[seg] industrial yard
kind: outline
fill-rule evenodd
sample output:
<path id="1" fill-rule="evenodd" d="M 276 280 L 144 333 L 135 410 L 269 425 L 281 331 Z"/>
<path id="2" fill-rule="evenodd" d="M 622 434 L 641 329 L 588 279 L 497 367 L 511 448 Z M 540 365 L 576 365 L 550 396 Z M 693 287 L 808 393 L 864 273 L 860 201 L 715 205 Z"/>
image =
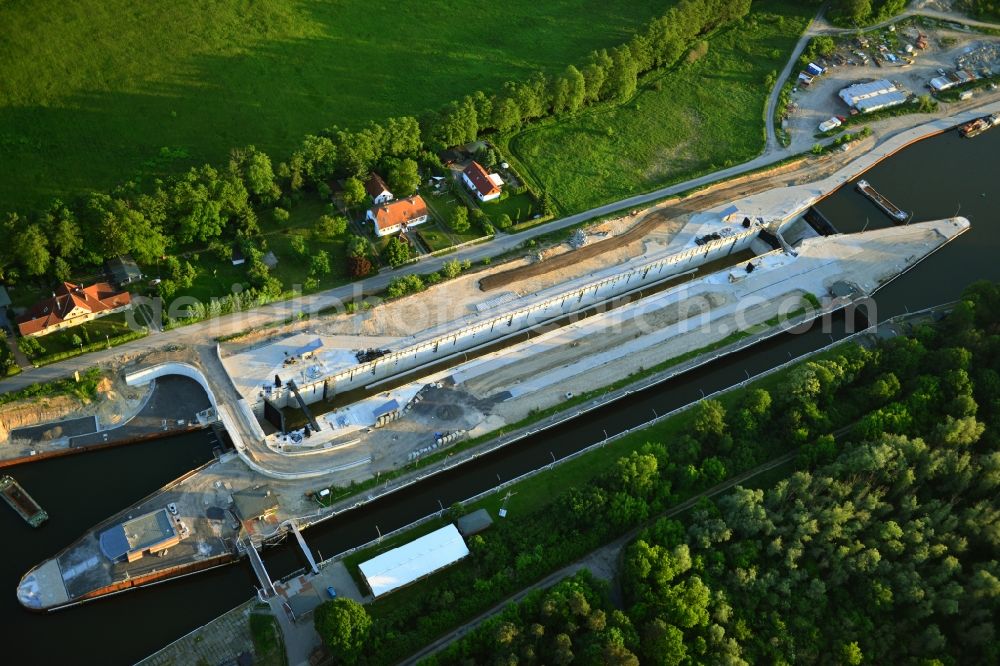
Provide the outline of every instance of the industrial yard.
<path id="1" fill-rule="evenodd" d="M 911 18 L 900 22 L 894 29 L 886 28 L 870 33 L 835 37 L 836 49 L 832 54 L 815 59 L 825 72 L 810 78 L 807 86 L 799 79 L 793 91 L 788 115 L 781 125 L 790 136 L 792 152 L 807 152 L 816 142 L 822 125 L 834 118 L 848 118 L 852 113 L 863 112 L 846 103 L 840 92 L 853 86 L 885 82 L 888 95 L 898 90 L 902 99 L 893 98 L 891 103 L 919 106 L 919 98 L 942 90 L 931 83 L 936 80 L 947 83 L 945 89 L 968 78 L 966 71 L 977 77 L 1000 72 L 1000 37 L 977 33 L 957 25 L 926 18 Z M 958 102 L 959 108 L 971 104 L 979 104 L 997 94 L 987 87 L 973 92 L 968 100 Z M 881 131 L 890 131 L 911 121 L 890 117 L 872 121 L 873 127 Z M 878 110 L 891 107 L 879 105 L 870 108 Z"/>

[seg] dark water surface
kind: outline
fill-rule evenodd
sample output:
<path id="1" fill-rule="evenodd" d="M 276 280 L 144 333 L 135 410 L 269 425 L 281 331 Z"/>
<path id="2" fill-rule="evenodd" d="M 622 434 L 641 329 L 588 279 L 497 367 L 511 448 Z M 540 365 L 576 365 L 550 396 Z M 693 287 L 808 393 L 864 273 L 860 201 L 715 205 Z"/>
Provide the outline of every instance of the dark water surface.
<path id="1" fill-rule="evenodd" d="M 251 597 L 255 581 L 248 564 L 242 563 L 53 613 L 37 614 L 22 610 L 14 595 L 19 579 L 28 569 L 58 552 L 94 524 L 210 458 L 208 435 L 200 433 L 8 469 L 53 517 L 41 530 L 32 530 L 4 505 L 0 507 L 0 526 L 3 530 L 3 554 L 0 564 L 0 633 L 4 639 L 3 664 L 122 664 L 134 662 Z M 494 486 L 497 478 L 508 479 L 564 455 L 620 431 L 699 398 L 701 394 L 729 386 L 751 375 L 845 335 L 842 321 L 832 333 L 815 329 L 802 335 L 784 335 L 623 400 L 465 466 L 305 531 L 310 546 L 328 556 L 375 538 L 377 526 L 386 533 L 438 509 Z M 914 145 L 864 174 L 879 192 L 921 221 L 961 214 L 972 220 L 973 229 L 885 288 L 876 297 L 879 319 L 953 300 L 967 283 L 977 279 L 1000 280 L 1000 185 L 1000 133 L 1000 128 L 971 140 L 961 140 L 954 131 Z M 818 208 L 844 233 L 892 225 L 888 218 L 849 185 L 827 198 Z M 275 579 L 302 567 L 301 555 L 285 544 L 266 553 L 265 561 Z"/>

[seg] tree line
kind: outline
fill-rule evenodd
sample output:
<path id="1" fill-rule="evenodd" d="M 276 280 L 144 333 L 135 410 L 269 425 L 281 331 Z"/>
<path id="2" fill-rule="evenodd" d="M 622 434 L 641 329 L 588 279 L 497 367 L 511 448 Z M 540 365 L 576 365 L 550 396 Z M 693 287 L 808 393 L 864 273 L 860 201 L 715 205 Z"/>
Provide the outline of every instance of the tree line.
<path id="1" fill-rule="evenodd" d="M 996 629 L 1000 598 L 1000 508 L 997 504 L 1000 471 L 1000 286 L 984 283 L 970 288 L 946 321 L 847 358 L 802 365 L 787 374 L 774 396 L 781 415 L 757 433 L 759 443 L 791 426 L 790 437 L 803 443 L 796 471 L 766 490 L 740 487 L 714 502 L 704 501 L 681 520 L 659 519 L 625 549 L 620 575 L 625 611 L 609 611 L 603 587 L 586 577 L 570 579 L 506 609 L 424 663 L 445 665 L 479 663 L 569 663 L 602 664 L 910 663 L 933 664 L 997 663 L 1000 658 Z M 723 417 L 722 438 L 747 425 L 744 408 Z M 632 477 L 649 497 L 662 492 L 663 480 L 641 473 Z M 699 414 L 700 425 L 718 433 L 718 406 Z M 859 425 L 839 440 L 823 432 L 845 420 Z"/>
<path id="2" fill-rule="evenodd" d="M 1000 19 L 1000 3 L 996 0 L 960 0 L 957 4 L 959 8 L 969 13 L 978 18 L 986 20 L 993 19 Z"/>
<path id="3" fill-rule="evenodd" d="M 593 52 L 580 67 L 571 65 L 559 76 L 534 75 L 525 81 L 508 83 L 494 93 L 476 92 L 422 117 L 396 117 L 352 131 L 334 126 L 306 137 L 288 158 L 274 165 L 270 156 L 252 146 L 233 150 L 227 165 L 221 168 L 206 164 L 176 176 L 145 183 L 130 179 L 109 193 L 92 193 L 70 201 L 55 200 L 46 208 L 25 213 L 10 212 L 0 222 L 0 228 L 12 241 L 0 248 L 0 279 L 12 285 L 25 278 L 39 282 L 67 279 L 75 268 L 100 265 L 102 259 L 128 253 L 141 263 L 152 263 L 182 248 L 199 248 L 224 239 L 260 249 L 258 215 L 269 210 L 279 223 L 307 188 L 329 197 L 331 179 L 345 178 L 344 201 L 351 208 L 365 203 L 364 179 L 374 167 L 389 175 L 390 184 L 408 195 L 419 183 L 419 169 L 441 169 L 435 150 L 470 141 L 487 132 L 506 132 L 543 117 L 569 114 L 601 101 L 626 99 L 634 93 L 640 74 L 675 63 L 694 40 L 722 25 L 742 18 L 749 12 L 750 0 L 683 0 L 650 22 L 624 45 Z M 282 288 L 263 263 L 253 257 L 247 263 L 247 276 L 252 288 L 266 297 L 274 297 Z M 359 254 L 352 259 L 351 274 L 359 274 L 367 259 Z M 184 286 L 183 275 L 171 276 L 169 287 Z"/>
<path id="4" fill-rule="evenodd" d="M 875 24 L 885 21 L 902 12 L 906 8 L 907 0 L 833 0 L 830 4 L 829 15 L 833 23 L 846 26 L 861 26 Z"/>

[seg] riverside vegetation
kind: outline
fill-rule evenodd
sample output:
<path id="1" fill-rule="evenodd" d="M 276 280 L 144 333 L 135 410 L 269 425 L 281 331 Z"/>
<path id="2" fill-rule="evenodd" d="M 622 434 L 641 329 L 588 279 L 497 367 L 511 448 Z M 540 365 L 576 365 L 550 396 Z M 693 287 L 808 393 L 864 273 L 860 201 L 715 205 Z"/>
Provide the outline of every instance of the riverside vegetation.
<path id="1" fill-rule="evenodd" d="M 568 118 L 543 123 L 514 135 L 508 142 L 511 154 L 539 188 L 552 193 L 564 213 L 575 213 L 643 191 L 648 191 L 752 159 L 765 148 L 764 116 L 771 87 L 798 38 L 818 8 L 818 3 L 783 0 L 755 0 L 748 15 L 701 37 L 676 66 L 645 76 L 635 93 L 622 102 L 613 101 Z"/>
<path id="2" fill-rule="evenodd" d="M 584 457 L 535 478 L 551 490 L 535 497 L 536 508 L 469 539 L 471 557 L 423 582 L 351 614 L 366 649 L 353 660 L 361 664 L 393 663 L 542 577 L 639 525 L 649 525 L 627 549 L 621 576 L 626 610 L 610 610 L 601 591 L 584 577 L 530 597 L 524 607 L 514 606 L 429 661 L 433 663 L 567 663 L 572 656 L 586 663 L 613 663 L 758 662 L 991 663 L 999 658 L 995 631 L 1000 585 L 997 490 L 1000 485 L 1000 285 L 981 283 L 969 287 L 948 318 L 869 348 L 849 344 L 691 410 L 589 455 L 610 456 L 632 442 L 632 451 L 556 495 L 565 471 Z M 704 501 L 680 520 L 654 520 L 666 509 L 732 475 L 793 450 L 798 452 L 788 476 L 768 490 L 741 488 L 713 503 Z"/>
<path id="3" fill-rule="evenodd" d="M 437 111 L 416 116 L 397 116 L 361 127 L 332 126 L 307 136 L 276 164 L 265 150 L 252 145 L 231 149 L 227 164 L 194 166 L 176 176 L 127 179 L 110 192 L 91 192 L 0 218 L 0 229 L 15 241 L 0 249 L 0 279 L 21 286 L 14 293 L 22 306 L 47 291 L 53 281 L 94 274 L 103 258 L 129 253 L 139 262 L 155 268 L 163 279 L 157 290 L 164 296 L 205 292 L 204 285 L 228 280 L 245 285 L 239 298 L 254 305 L 281 297 L 300 278 L 306 292 L 328 287 L 373 268 L 370 244 L 344 231 L 331 235 L 325 230 L 346 228 L 326 206 L 333 181 L 345 181 L 341 197 L 347 209 L 359 211 L 365 202 L 360 182 L 373 167 L 388 173 L 414 173 L 413 162 L 424 172 L 443 172 L 435 153 L 439 148 L 466 143 L 481 136 L 507 132 L 545 117 L 570 115 L 595 104 L 628 100 L 635 92 L 640 76 L 674 65 L 703 35 L 744 17 L 750 9 L 750 0 L 683 0 L 649 22 L 624 43 L 609 50 L 602 49 L 555 75 L 538 70 L 520 80 L 458 98 Z M 307 257 L 299 256 L 288 235 L 305 235 L 326 246 L 307 247 Z M 229 261 L 230 245 L 241 244 L 248 261 L 234 269 Z M 179 149 L 167 147 L 160 152 L 164 160 L 181 159 Z M 312 206 L 313 212 L 296 221 L 299 206 Z M 269 251 L 282 255 L 277 267 L 266 261 Z M 545 191 L 538 198 L 543 204 L 550 198 Z"/>
<path id="4" fill-rule="evenodd" d="M 424 0 L 418 4 L 376 0 L 329 3 L 315 0 L 235 0 L 208 3 L 197 0 L 36 0 L 0 3 L 0 72 L 4 81 L 0 99 L 0 202 L 16 208 L 44 206 L 50 199 L 110 189 L 125 181 L 171 176 L 203 163 L 224 164 L 232 147 L 253 144 L 281 159 L 298 147 L 303 136 L 334 123 L 354 130 L 392 116 L 417 115 L 470 92 L 470 80 L 490 91 L 539 71 L 552 75 L 593 49 L 615 46 L 664 9 L 662 0 L 605 3 L 588 0 L 554 3 L 509 0 L 498 6 L 460 1 Z M 386 27 L 410 25 L 403 33 Z"/>

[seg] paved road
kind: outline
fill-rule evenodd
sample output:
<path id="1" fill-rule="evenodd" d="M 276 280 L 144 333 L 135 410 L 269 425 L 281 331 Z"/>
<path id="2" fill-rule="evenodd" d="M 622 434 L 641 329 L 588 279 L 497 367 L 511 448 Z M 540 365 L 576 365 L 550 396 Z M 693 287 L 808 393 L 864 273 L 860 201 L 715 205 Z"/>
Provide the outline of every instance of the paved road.
<path id="1" fill-rule="evenodd" d="M 811 39 L 816 35 L 816 27 L 820 22 L 825 9 L 825 5 L 819 11 L 812 21 L 811 21 L 795 46 L 789 60 L 779 76 L 772 89 L 768 102 L 767 112 L 765 117 L 767 134 L 764 156 L 777 152 L 787 152 L 778 144 L 775 127 L 775 113 L 784 81 L 788 79 L 796 65 L 799 58 Z"/>
<path id="2" fill-rule="evenodd" d="M 422 659 L 443 649 L 453 642 L 463 637 L 485 620 L 500 612 L 509 605 L 519 601 L 532 591 L 549 587 L 585 568 L 593 572 L 596 568 L 602 578 L 609 579 L 615 575 L 616 565 L 609 567 L 609 563 L 617 563 L 625 546 L 637 537 L 640 532 L 657 519 L 675 516 L 689 509 L 702 499 L 715 496 L 766 471 L 773 469 L 794 459 L 799 451 L 795 450 L 773 459 L 727 480 L 678 504 L 651 521 L 630 531 L 616 540 L 589 553 L 584 557 L 509 597 L 485 612 L 401 662 L 406 665 L 415 664 Z"/>
<path id="3" fill-rule="evenodd" d="M 282 322 L 302 312 L 313 313 L 340 305 L 356 298 L 382 291 L 393 278 L 410 273 L 428 273 L 440 269 L 444 262 L 454 259 L 476 262 L 516 249 L 529 239 L 619 211 L 639 207 L 669 196 L 726 179 L 773 164 L 786 157 L 785 152 L 774 152 L 742 164 L 647 193 L 631 197 L 563 218 L 514 235 L 499 234 L 491 242 L 464 248 L 442 257 L 429 257 L 400 268 L 384 271 L 368 279 L 322 292 L 266 305 L 247 312 L 240 312 L 179 328 L 160 332 L 155 331 L 146 337 L 111 349 L 94 352 L 38 368 L 33 368 L 0 382 L 0 393 L 17 391 L 33 383 L 58 379 L 109 361 L 123 354 L 135 355 L 170 344 L 195 344 L 209 342 L 214 338 Z"/>
<path id="4" fill-rule="evenodd" d="M 882 28 L 912 16 L 924 16 L 950 22 L 979 28 L 1000 29 L 1000 24 L 976 20 L 957 13 L 924 8 L 911 8 L 893 17 L 874 25 L 861 28 L 865 32 Z M 853 34 L 859 31 L 855 28 L 838 28 L 824 18 L 820 18 L 815 25 L 816 34 L 826 34 L 830 35 L 845 34 Z"/>
<path id="5" fill-rule="evenodd" d="M 791 57 L 779 77 L 769 97 L 766 119 L 767 138 L 764 155 L 786 151 L 778 144 L 775 126 L 775 112 L 783 84 L 791 76 L 799 58 L 812 38 L 819 35 L 828 35 L 832 36 L 857 33 L 857 28 L 840 28 L 831 24 L 825 17 L 826 6 L 823 6 L 808 26 L 794 48 Z M 912 16 L 924 16 L 980 28 L 1000 29 L 1000 24 L 979 21 L 959 15 L 938 10 L 914 8 L 906 11 L 890 19 L 863 29 L 867 31 L 882 28 Z"/>
<path id="6" fill-rule="evenodd" d="M 168 331 L 155 331 L 145 338 L 127 343 L 113 349 L 94 352 L 39 368 L 30 368 L 15 376 L 0 381 L 0 394 L 19 390 L 33 383 L 58 379 L 109 361 L 123 354 L 135 355 L 170 344 L 195 344 L 208 342 L 215 338 L 277 323 L 293 317 L 302 312 L 312 313 L 334 307 L 358 297 L 382 291 L 394 277 L 412 273 L 426 273 L 439 270 L 445 261 L 455 259 L 475 262 L 513 250 L 535 237 L 616 212 L 642 206 L 688 190 L 724 180 L 776 163 L 791 155 L 790 150 L 778 147 L 774 132 L 774 110 L 782 82 L 792 71 L 799 56 L 810 38 L 815 35 L 854 32 L 850 29 L 833 28 L 817 14 L 799 41 L 768 101 L 767 126 L 767 147 L 762 155 L 745 163 L 649 192 L 620 200 L 560 219 L 514 235 L 500 234 L 491 242 L 464 248 L 443 257 L 426 258 L 398 269 L 384 271 L 366 280 L 307 296 L 303 296 Z M 980 27 L 1000 28 L 1000 25 L 975 21 L 932 10 L 910 10 L 884 25 L 912 15 L 925 15 Z"/>

